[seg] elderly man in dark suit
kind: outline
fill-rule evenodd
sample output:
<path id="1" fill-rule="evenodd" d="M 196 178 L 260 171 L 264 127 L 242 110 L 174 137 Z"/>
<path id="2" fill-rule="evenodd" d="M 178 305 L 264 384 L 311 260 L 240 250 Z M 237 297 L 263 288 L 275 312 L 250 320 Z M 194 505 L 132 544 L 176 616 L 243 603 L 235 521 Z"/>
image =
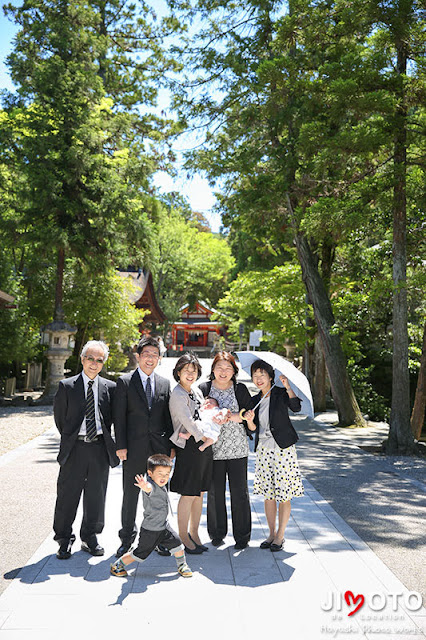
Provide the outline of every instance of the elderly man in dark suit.
<path id="1" fill-rule="evenodd" d="M 136 370 L 118 378 L 114 404 L 114 422 L 117 445 L 117 455 L 123 462 L 123 482 L 122 527 L 118 534 L 122 542 L 116 553 L 119 558 L 128 551 L 135 538 L 137 531 L 135 523 L 139 493 L 139 488 L 134 486 L 136 474 L 145 474 L 148 456 L 159 453 L 171 455 L 171 443 L 169 438 L 173 431 L 169 409 L 170 384 L 168 380 L 154 373 L 160 357 L 160 348 L 157 340 L 150 336 L 145 336 L 139 342 L 136 355 L 138 366 Z"/>
<path id="2" fill-rule="evenodd" d="M 98 544 L 97 535 L 103 531 L 104 523 L 105 499 L 109 473 L 109 466 L 114 467 L 120 464 L 115 452 L 116 446 L 111 434 L 112 416 L 112 399 L 116 388 L 116 383 L 98 376 L 108 357 L 109 350 L 105 343 L 98 341 L 90 341 L 82 348 L 81 359 L 83 370 L 80 374 L 61 381 L 54 401 L 54 416 L 56 425 L 61 435 L 60 448 L 58 459 L 60 466 L 57 488 L 57 497 L 54 518 L 54 538 L 59 544 L 58 559 L 68 559 L 71 554 L 71 548 L 75 538 L 72 529 L 81 495 L 83 492 L 83 517 L 80 530 L 81 549 L 95 556 L 104 555 L 104 549 Z"/>

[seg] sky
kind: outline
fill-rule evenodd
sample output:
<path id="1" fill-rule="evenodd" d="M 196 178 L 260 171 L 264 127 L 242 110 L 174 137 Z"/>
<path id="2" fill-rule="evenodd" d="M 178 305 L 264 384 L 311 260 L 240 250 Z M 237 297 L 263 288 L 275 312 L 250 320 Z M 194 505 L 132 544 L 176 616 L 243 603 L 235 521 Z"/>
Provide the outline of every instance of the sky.
<path id="1" fill-rule="evenodd" d="M 207 181 L 201 174 L 195 173 L 190 180 L 187 176 L 187 172 L 182 170 L 177 177 L 172 178 L 164 172 L 158 172 L 154 177 L 154 185 L 162 192 L 178 191 L 188 200 L 193 210 L 203 213 L 210 225 L 212 231 L 218 232 L 221 225 L 220 215 L 213 213 L 212 209 L 216 201 L 214 194 Z M 12 41 L 17 29 L 1 10 L 0 19 L 0 88 L 13 91 L 13 86 L 5 61 L 12 48 Z M 172 145 L 178 160 L 178 164 L 182 162 L 183 150 L 188 147 L 188 140 L 183 138 Z M 163 109 L 163 105 L 159 104 L 159 109 Z"/>

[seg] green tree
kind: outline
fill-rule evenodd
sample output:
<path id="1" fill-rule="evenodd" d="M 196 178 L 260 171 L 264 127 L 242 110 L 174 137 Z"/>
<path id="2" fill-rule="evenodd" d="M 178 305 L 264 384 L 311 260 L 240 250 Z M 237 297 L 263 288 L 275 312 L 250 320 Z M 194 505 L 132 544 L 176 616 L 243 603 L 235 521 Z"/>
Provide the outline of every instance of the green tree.
<path id="1" fill-rule="evenodd" d="M 201 89 L 194 109 L 190 101 L 191 112 L 223 124 L 214 135 L 208 135 L 206 149 L 197 155 L 197 162 L 213 179 L 220 175 L 228 176 L 221 205 L 226 214 L 225 221 L 232 224 L 237 218 L 244 229 L 260 240 L 259 245 L 267 243 L 276 249 L 283 241 L 295 241 L 306 287 L 313 307 L 327 362 L 327 366 L 341 423 L 363 422 L 347 374 L 339 333 L 334 330 L 335 323 L 326 285 L 317 266 L 321 258 L 323 274 L 327 277 L 333 252 L 333 239 L 317 238 L 311 247 L 303 222 L 303 214 L 313 194 L 306 198 L 307 189 L 300 185 L 299 162 L 297 144 L 303 116 L 312 109 L 312 95 L 308 87 L 312 77 L 312 60 L 307 58 L 312 52 L 308 43 L 294 23 L 293 11 L 286 17 L 274 22 L 272 14 L 278 3 L 252 3 L 245 12 L 233 6 L 227 10 L 223 3 L 198 3 L 211 27 L 204 32 L 206 46 L 197 50 L 192 64 L 205 75 L 198 83 L 206 85 L 211 77 L 220 88 L 218 102 Z"/>
<path id="2" fill-rule="evenodd" d="M 33 317 L 44 325 L 47 309 L 54 309 L 55 318 L 61 317 L 65 265 L 70 258 L 77 271 L 87 268 L 96 276 L 110 269 L 112 263 L 148 263 L 153 223 L 157 218 L 159 207 L 151 182 L 152 173 L 166 162 L 160 147 L 170 124 L 154 113 L 160 77 L 168 63 L 161 54 L 161 37 L 174 26 L 167 18 L 159 29 L 153 26 L 155 17 L 146 4 L 126 6 L 116 0 L 78 3 L 71 0 L 58 2 L 35 0 L 20 7 L 8 6 L 7 11 L 20 27 L 8 62 L 17 92 L 5 96 L 0 133 L 0 183 L 2 212 L 0 230 L 11 271 L 8 276 L 27 294 L 30 316 L 34 305 L 40 307 Z"/>
<path id="3" fill-rule="evenodd" d="M 118 371 L 126 365 L 128 359 L 123 355 L 123 350 L 137 342 L 140 336 L 139 327 L 148 311 L 137 309 L 130 301 L 131 285 L 128 281 L 124 281 L 113 267 L 109 267 L 104 273 L 91 273 L 84 264 L 77 263 L 75 259 L 67 261 L 65 272 L 65 285 L 64 308 L 68 321 L 78 329 L 75 353 L 79 365 L 81 348 L 88 339 L 103 339 L 110 345 L 111 359 L 108 364 L 108 369 L 117 366 Z"/>
<path id="4" fill-rule="evenodd" d="M 373 223 L 380 193 L 395 186 L 394 155 L 394 136 L 399 129 L 398 118 L 401 79 L 393 64 L 397 57 L 395 35 L 403 14 L 409 22 L 403 27 L 409 36 L 413 64 L 411 78 L 405 77 L 411 108 L 407 115 L 413 142 L 417 142 L 422 131 L 421 120 L 422 55 L 424 40 L 421 24 L 424 18 L 420 2 L 396 3 L 397 9 L 387 12 L 388 2 L 375 11 L 376 3 L 290 1 L 288 14 L 283 15 L 281 2 L 252 2 L 246 8 L 208 0 L 196 3 L 207 26 L 201 33 L 205 43 L 190 52 L 192 68 L 198 75 L 191 85 L 196 88 L 188 101 L 182 95 L 180 106 L 185 113 L 212 125 L 203 150 L 192 161 L 208 172 L 212 180 L 225 176 L 225 188 L 221 203 L 227 224 L 238 225 L 258 239 L 261 249 L 268 241 L 278 251 L 290 233 L 296 245 L 305 283 L 323 346 L 333 393 L 341 423 L 363 422 L 348 379 L 340 334 L 329 295 L 333 261 L 338 246 L 346 242 L 355 229 Z"/>
<path id="5" fill-rule="evenodd" d="M 270 346 L 283 353 L 285 343 L 294 345 L 299 353 L 303 352 L 307 339 L 305 294 L 300 266 L 288 263 L 269 270 L 246 271 L 239 273 L 235 280 L 231 282 L 229 288 L 217 305 L 218 317 L 228 324 L 230 334 L 233 339 L 239 341 L 239 324 L 244 323 L 246 340 L 250 331 L 261 328 L 265 334 L 271 334 Z"/>
<path id="6" fill-rule="evenodd" d="M 18 88 L 19 99 L 10 99 L 6 126 L 10 128 L 13 145 L 8 151 L 16 157 L 16 172 L 25 175 L 23 187 L 25 192 L 15 204 L 15 210 L 26 204 L 22 212 L 22 223 L 28 240 L 56 248 L 58 258 L 55 303 L 55 316 L 61 315 L 65 255 L 75 255 L 93 264 L 93 268 L 100 269 L 108 257 L 120 247 L 124 232 L 129 231 L 126 221 L 133 216 L 139 223 L 139 233 L 132 239 L 140 254 L 146 246 L 146 234 L 149 229 L 148 219 L 139 195 L 126 178 L 128 150 L 122 148 L 119 133 L 113 117 L 111 101 L 105 98 L 103 84 L 98 72 L 98 61 L 105 43 L 96 35 L 97 15 L 91 5 L 72 2 L 50 3 L 36 2 L 19 9 L 8 7 L 21 27 L 17 35 L 15 49 L 8 59 L 13 79 Z"/>
<path id="7" fill-rule="evenodd" d="M 199 231 L 195 221 L 189 222 L 176 210 L 172 209 L 168 212 L 164 211 L 158 223 L 152 269 L 157 297 L 170 323 L 179 318 L 179 310 L 183 304 L 195 299 L 202 299 L 214 306 L 226 289 L 229 275 L 234 263 L 229 246 L 224 238 L 205 231 Z"/>

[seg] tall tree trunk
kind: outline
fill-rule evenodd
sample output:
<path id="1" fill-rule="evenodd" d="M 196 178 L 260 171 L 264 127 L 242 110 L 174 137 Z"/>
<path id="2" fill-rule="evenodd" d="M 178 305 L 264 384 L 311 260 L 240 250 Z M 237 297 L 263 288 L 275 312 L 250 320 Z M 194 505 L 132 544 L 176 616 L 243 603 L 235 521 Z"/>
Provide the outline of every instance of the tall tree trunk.
<path id="1" fill-rule="evenodd" d="M 314 372 L 314 406 L 316 411 L 326 411 L 326 384 L 327 380 L 326 369 L 324 354 L 321 340 L 317 332 L 315 339 L 314 354 L 314 361 L 315 365 Z M 334 261 L 335 251 L 335 244 L 330 241 L 325 239 L 322 244 L 321 251 L 321 278 L 324 284 L 328 298 L 330 295 L 330 287 L 332 266 Z"/>
<path id="2" fill-rule="evenodd" d="M 362 416 L 351 385 L 347 371 L 345 357 L 341 345 L 340 337 L 334 326 L 335 322 L 330 300 L 318 270 L 317 264 L 305 235 L 298 231 L 295 236 L 295 240 L 303 278 L 313 309 L 322 345 L 333 396 L 339 416 L 339 424 L 343 426 L 354 424 L 365 426 L 365 421 Z"/>
<path id="3" fill-rule="evenodd" d="M 314 385 L 313 394 L 315 411 L 322 412 L 326 410 L 326 371 L 324 355 L 321 342 L 318 333 L 315 339 L 315 346 L 314 350 L 315 356 L 315 364 Z"/>
<path id="4" fill-rule="evenodd" d="M 57 265 L 56 278 L 55 299 L 54 312 L 54 320 L 59 322 L 64 320 L 64 313 L 62 308 L 63 296 L 63 281 L 65 258 L 65 252 L 63 248 L 59 248 L 58 251 Z"/>
<path id="5" fill-rule="evenodd" d="M 404 85 L 407 67 L 406 42 L 402 37 L 396 45 L 397 51 L 397 71 L 398 75 L 397 102 L 395 125 L 394 164 L 393 236 L 393 361 L 392 384 L 392 401 L 389 436 L 387 442 L 387 452 L 392 453 L 408 453 L 414 449 L 414 440 L 410 424 L 410 408 L 408 354 L 407 299 L 406 276 L 406 174 L 407 110 Z"/>
<path id="6" fill-rule="evenodd" d="M 417 384 L 413 409 L 411 417 L 411 428 L 415 439 L 419 440 L 420 438 L 425 417 L 426 399 L 426 323 L 424 324 L 423 343 Z"/>

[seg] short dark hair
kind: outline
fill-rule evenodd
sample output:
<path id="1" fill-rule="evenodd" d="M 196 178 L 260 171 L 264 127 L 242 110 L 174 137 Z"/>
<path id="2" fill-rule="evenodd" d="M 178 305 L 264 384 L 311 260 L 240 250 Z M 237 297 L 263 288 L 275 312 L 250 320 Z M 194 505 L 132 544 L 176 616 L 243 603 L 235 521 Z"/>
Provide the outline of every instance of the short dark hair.
<path id="1" fill-rule="evenodd" d="M 252 363 L 250 371 L 252 377 L 254 372 L 258 370 L 262 370 L 266 372 L 269 376 L 272 381 L 273 382 L 275 378 L 275 371 L 273 367 L 268 363 L 261 359 L 257 359 Z"/>
<path id="2" fill-rule="evenodd" d="M 178 383 L 180 379 L 178 373 L 182 370 L 184 366 L 190 364 L 194 365 L 197 370 L 197 379 L 201 377 L 202 370 L 201 366 L 197 357 L 193 352 L 189 352 L 182 355 L 178 360 L 173 370 L 173 377 Z"/>
<path id="3" fill-rule="evenodd" d="M 148 458 L 147 463 L 147 470 L 152 471 L 157 467 L 161 466 L 164 467 L 172 467 L 173 465 L 172 459 L 168 456 L 164 454 L 153 454 Z"/>
<path id="4" fill-rule="evenodd" d="M 205 397 L 205 400 L 212 400 L 217 403 L 218 407 L 219 406 L 219 402 L 218 402 L 217 398 L 214 397 L 210 395 L 209 395 Z"/>
<path id="5" fill-rule="evenodd" d="M 157 348 L 160 355 L 160 347 L 157 338 L 155 338 L 149 335 L 147 335 L 142 337 L 138 344 L 136 351 L 140 355 L 144 347 L 149 346 L 151 346 Z"/>
<path id="6" fill-rule="evenodd" d="M 238 374 L 239 370 L 234 357 L 232 354 L 226 351 L 219 351 L 216 355 L 214 359 L 212 364 L 210 376 L 209 377 L 211 381 L 215 379 L 214 373 L 214 369 L 216 365 L 219 361 L 225 361 L 230 363 L 234 369 L 234 373 L 232 377 L 232 382 L 236 385 L 236 375 Z"/>

